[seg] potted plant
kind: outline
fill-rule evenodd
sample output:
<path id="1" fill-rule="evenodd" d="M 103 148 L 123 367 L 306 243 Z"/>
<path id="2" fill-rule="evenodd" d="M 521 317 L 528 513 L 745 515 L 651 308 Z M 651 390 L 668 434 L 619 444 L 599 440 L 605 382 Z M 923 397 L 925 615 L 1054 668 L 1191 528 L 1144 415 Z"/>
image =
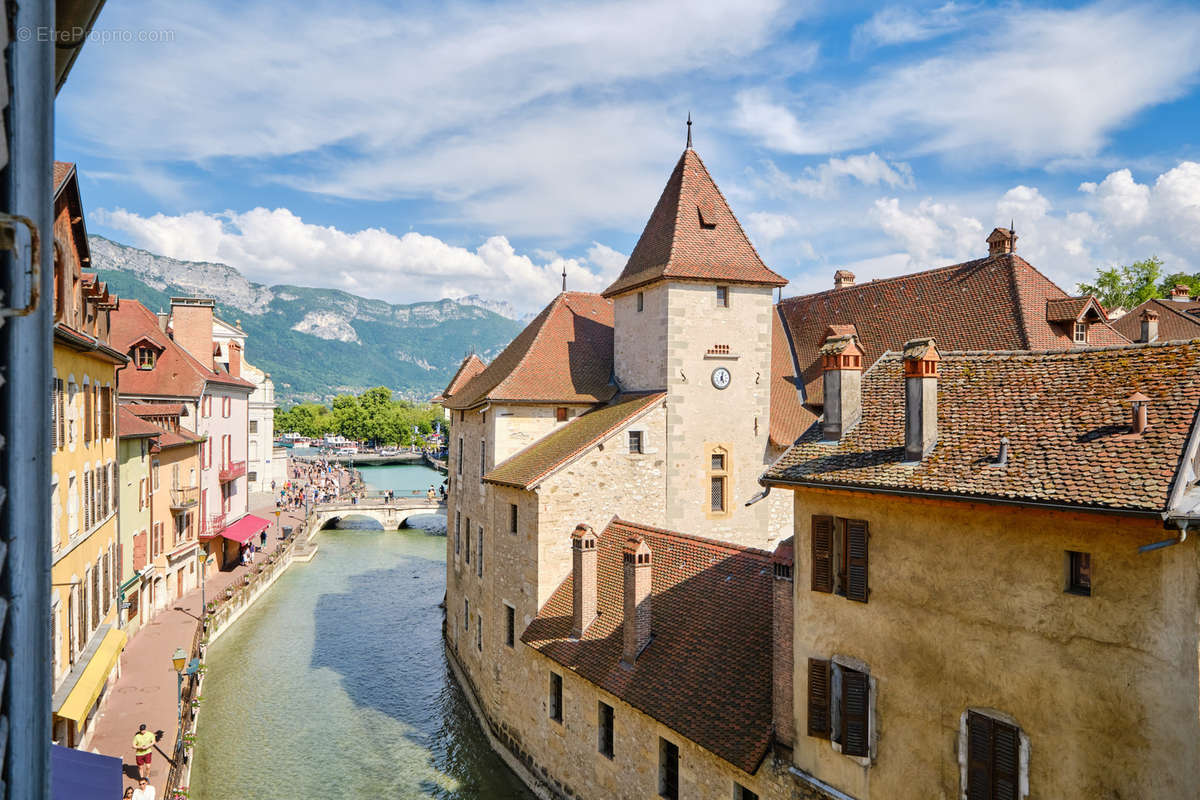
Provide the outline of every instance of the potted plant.
<path id="1" fill-rule="evenodd" d="M 188 792 L 188 787 L 178 787 L 170 791 L 164 800 L 188 800 L 190 796 Z"/>

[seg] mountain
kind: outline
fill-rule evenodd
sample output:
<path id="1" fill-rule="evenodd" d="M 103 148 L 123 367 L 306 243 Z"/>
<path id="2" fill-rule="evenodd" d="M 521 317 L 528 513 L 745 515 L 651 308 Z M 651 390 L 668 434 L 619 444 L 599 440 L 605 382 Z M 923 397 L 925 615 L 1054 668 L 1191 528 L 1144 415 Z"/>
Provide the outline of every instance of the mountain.
<path id="1" fill-rule="evenodd" d="M 476 294 L 464 296 L 450 299 L 461 305 L 473 306 L 486 309 L 502 316 L 525 324 L 536 316 L 536 312 L 521 314 L 508 301 L 487 299 Z"/>
<path id="2" fill-rule="evenodd" d="M 170 296 L 201 294 L 216 299 L 218 317 L 239 325 L 247 334 L 246 360 L 272 375 L 280 404 L 308 400 L 328 401 L 335 395 L 382 385 L 407 398 L 424 401 L 443 389 L 467 351 L 473 349 L 489 361 L 523 328 L 523 323 L 484 307 L 489 302 L 475 296 L 475 302 L 441 301 L 396 305 L 335 290 L 286 285 L 266 286 L 248 280 L 232 267 L 221 263 L 184 261 L 158 255 L 93 235 L 89 237 L 93 267 L 119 297 L 140 301 L 153 310 L 168 309 Z"/>

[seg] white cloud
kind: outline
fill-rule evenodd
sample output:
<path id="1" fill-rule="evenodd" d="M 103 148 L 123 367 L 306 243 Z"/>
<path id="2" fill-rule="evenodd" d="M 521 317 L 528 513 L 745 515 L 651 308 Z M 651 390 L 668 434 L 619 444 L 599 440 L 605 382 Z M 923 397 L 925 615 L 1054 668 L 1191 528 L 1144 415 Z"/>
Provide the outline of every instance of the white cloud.
<path id="1" fill-rule="evenodd" d="M 771 243 L 790 234 L 800 230 L 800 222 L 794 217 L 787 214 L 760 211 L 747 214 L 744 221 L 753 241 L 760 246 Z"/>
<path id="2" fill-rule="evenodd" d="M 794 193 L 817 199 L 826 198 L 836 194 L 844 179 L 851 178 L 864 186 L 886 186 L 892 188 L 913 188 L 913 175 L 910 166 L 902 162 L 888 162 L 876 153 L 872 152 L 867 154 L 854 155 L 843 158 L 834 157 L 818 165 L 805 168 L 799 177 L 794 178 L 782 171 L 771 161 L 766 161 L 766 175 L 761 184 L 766 190 L 775 195 Z"/>
<path id="3" fill-rule="evenodd" d="M 924 41 L 958 30 L 964 23 L 964 17 L 971 7 L 949 2 L 937 8 L 923 11 L 905 7 L 890 6 L 880 10 L 854 29 L 852 36 L 852 48 L 857 52 L 868 48 Z"/>
<path id="4" fill-rule="evenodd" d="M 377 227 L 350 233 L 335 228 L 307 223 L 287 209 L 256 208 L 246 212 L 227 211 L 221 214 L 194 212 L 176 216 L 156 214 L 147 218 L 121 209 L 93 211 L 92 217 L 100 224 L 127 233 L 135 246 L 178 259 L 227 263 L 251 280 L 267 284 L 285 283 L 336 288 L 397 303 L 479 294 L 494 300 L 506 300 L 524 312 L 540 307 L 561 289 L 561 273 L 566 267 L 570 289 L 580 291 L 601 291 L 624 263 L 625 256 L 597 242 L 584 258 L 555 257 L 540 262 L 515 251 L 505 236 L 491 236 L 473 251 L 412 231 L 399 237 Z"/>
<path id="5" fill-rule="evenodd" d="M 939 203 L 928 199 L 922 200 L 913 211 L 905 211 L 897 198 L 881 198 L 875 202 L 874 214 L 879 226 L 891 239 L 900 244 L 909 255 L 911 268 L 930 268 L 967 259 L 979 249 L 979 244 L 983 239 L 983 225 L 979 220 L 964 214 L 953 204 Z"/>
<path id="6" fill-rule="evenodd" d="M 1179 96 L 1193 85 L 1200 70 L 1200 14 L 1196 10 L 1103 2 L 1072 10 L 1015 9 L 999 16 L 981 32 L 961 39 L 935 55 L 889 69 L 856 87 L 832 87 L 824 93 L 782 99 L 762 88 L 740 92 L 735 117 L 741 127 L 773 149 L 800 154 L 824 154 L 894 143 L 910 154 L 945 154 L 995 161 L 1013 158 L 1025 164 L 1058 157 L 1093 155 L 1104 146 L 1109 135 L 1142 110 Z"/>

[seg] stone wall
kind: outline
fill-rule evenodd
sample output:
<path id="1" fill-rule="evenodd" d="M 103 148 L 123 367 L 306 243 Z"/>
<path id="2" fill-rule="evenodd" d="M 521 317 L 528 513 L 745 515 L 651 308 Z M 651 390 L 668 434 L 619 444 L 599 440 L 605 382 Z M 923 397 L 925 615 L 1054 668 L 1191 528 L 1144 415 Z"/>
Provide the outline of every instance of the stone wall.
<path id="1" fill-rule="evenodd" d="M 666 284 L 661 283 L 613 298 L 614 324 L 614 372 L 623 391 L 660 391 L 668 386 L 666 334 L 667 330 L 668 293 Z M 642 309 L 639 313 L 637 306 L 639 293 L 642 298 Z"/>
<path id="2" fill-rule="evenodd" d="M 1029 739 L 1028 776 L 1029 798 L 1191 797 L 1200 781 L 1200 737 L 1198 683 L 1200 561 L 1194 541 L 1141 555 L 1137 546 L 1169 537 L 1160 520 L 817 490 L 795 491 L 795 764 L 860 800 L 919 800 L 960 797 L 960 722 L 966 709 L 991 709 L 1011 717 Z M 876 757 L 869 767 L 834 751 L 829 741 L 807 736 L 806 665 L 808 657 L 828 659 L 835 654 L 863 661 L 876 682 L 875 717 Z M 811 590 L 811 514 L 869 521 L 869 603 Z M 1092 554 L 1092 596 L 1065 593 L 1066 551 Z"/>
<path id="3" fill-rule="evenodd" d="M 559 428 L 592 407 L 588 405 L 567 406 L 567 421 L 557 422 L 556 406 L 520 405 L 493 405 L 489 410 L 489 415 L 494 415 L 492 465 L 498 464 Z"/>

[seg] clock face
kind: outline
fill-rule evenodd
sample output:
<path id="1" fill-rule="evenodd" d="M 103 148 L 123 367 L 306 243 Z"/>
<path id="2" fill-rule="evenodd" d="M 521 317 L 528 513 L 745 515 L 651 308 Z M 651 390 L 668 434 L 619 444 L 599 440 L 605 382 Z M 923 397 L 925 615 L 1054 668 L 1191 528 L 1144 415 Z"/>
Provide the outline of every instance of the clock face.
<path id="1" fill-rule="evenodd" d="M 728 387 L 731 380 L 731 376 L 729 370 L 724 367 L 717 367 L 712 373 L 711 379 L 713 386 L 719 389 L 724 389 Z"/>

